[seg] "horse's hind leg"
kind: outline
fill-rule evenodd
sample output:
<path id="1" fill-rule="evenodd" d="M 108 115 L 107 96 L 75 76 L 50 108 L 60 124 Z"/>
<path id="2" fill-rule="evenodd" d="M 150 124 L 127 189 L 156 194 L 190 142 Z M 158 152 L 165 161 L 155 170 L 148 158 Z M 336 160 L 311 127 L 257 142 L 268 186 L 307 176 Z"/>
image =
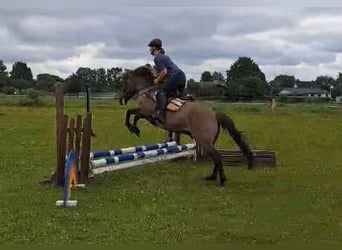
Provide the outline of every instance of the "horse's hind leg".
<path id="1" fill-rule="evenodd" d="M 219 177 L 218 181 L 218 185 L 219 187 L 223 187 L 225 184 L 226 178 L 223 167 L 221 155 L 219 153 L 215 148 L 213 145 L 207 152 L 208 156 L 213 160 L 214 166 L 212 177 L 215 176 L 216 178 L 218 172 L 219 175 L 218 176 Z"/>
<path id="2" fill-rule="evenodd" d="M 223 167 L 221 155 L 220 154 L 212 144 L 200 144 L 203 148 L 208 156 L 209 157 L 211 158 L 214 164 L 213 170 L 212 174 L 207 177 L 206 176 L 206 180 L 218 180 L 218 185 L 219 187 L 223 187 L 225 184 L 226 178 Z M 219 178 L 219 179 L 216 178 L 220 177 Z"/>

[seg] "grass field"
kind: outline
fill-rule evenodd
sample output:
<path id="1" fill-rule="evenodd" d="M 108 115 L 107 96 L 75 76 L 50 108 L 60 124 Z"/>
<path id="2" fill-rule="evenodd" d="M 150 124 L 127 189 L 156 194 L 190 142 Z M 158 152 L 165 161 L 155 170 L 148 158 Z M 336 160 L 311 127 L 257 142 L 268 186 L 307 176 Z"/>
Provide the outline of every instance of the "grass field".
<path id="1" fill-rule="evenodd" d="M 260 244 L 264 243 L 319 242 L 342 242 L 342 121 L 342 107 L 333 107 L 318 105 L 280 105 L 272 115 L 267 105 L 209 104 L 230 115 L 239 129 L 243 131 L 254 149 L 273 149 L 276 153 L 278 166 L 273 169 L 260 169 L 249 171 L 244 167 L 224 167 L 228 180 L 225 188 L 219 189 L 211 182 L 205 182 L 201 179 L 211 172 L 211 163 L 195 164 L 189 160 L 157 164 L 96 177 L 87 188 L 73 191 L 72 198 L 78 200 L 78 207 L 71 209 L 55 208 L 55 201 L 62 197 L 62 188 L 42 186 L 38 183 L 55 168 L 54 108 L 50 99 L 50 105 L 37 108 L 10 106 L 0 106 L 0 203 L 0 243 L 67 243 L 76 242 L 99 243 L 249 243 Z M 93 104 L 94 121 L 93 126 L 97 136 L 93 141 L 93 149 L 100 150 L 163 141 L 166 133 L 144 122 L 140 122 L 142 136 L 138 138 L 128 132 L 123 124 L 126 107 L 122 107 L 113 102 L 97 101 Z M 83 101 L 67 100 L 66 105 L 68 114 L 84 113 Z M 236 148 L 229 137 L 222 132 L 218 144 L 222 148 Z"/>

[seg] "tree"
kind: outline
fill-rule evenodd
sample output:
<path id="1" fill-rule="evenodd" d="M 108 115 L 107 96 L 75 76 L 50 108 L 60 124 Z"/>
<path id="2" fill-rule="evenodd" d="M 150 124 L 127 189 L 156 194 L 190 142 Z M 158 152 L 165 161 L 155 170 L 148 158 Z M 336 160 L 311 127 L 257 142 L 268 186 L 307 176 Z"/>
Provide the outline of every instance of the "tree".
<path id="1" fill-rule="evenodd" d="M 114 67 L 110 69 L 107 69 L 107 80 L 112 90 L 117 91 L 122 89 L 122 75 L 123 69 L 119 67 Z"/>
<path id="2" fill-rule="evenodd" d="M 211 78 L 212 78 L 212 81 L 223 82 L 224 80 L 224 78 L 221 72 L 215 71 L 214 71 Z"/>
<path id="3" fill-rule="evenodd" d="M 22 90 L 30 88 L 32 88 L 33 84 L 33 82 L 22 78 L 18 79 L 16 78 L 14 79 L 10 79 L 9 81 L 9 85 L 19 90 L 19 92 L 22 92 Z"/>
<path id="4" fill-rule="evenodd" d="M 33 78 L 31 70 L 27 65 L 26 63 L 22 62 L 15 62 L 12 67 L 12 71 L 10 73 L 12 79 L 22 79 L 26 80 L 30 82 L 33 82 Z"/>
<path id="5" fill-rule="evenodd" d="M 333 88 L 336 84 L 336 82 L 334 78 L 329 76 L 318 76 L 315 81 L 315 83 L 321 87 L 323 89 L 330 91 L 331 89 L 332 86 Z"/>
<path id="6" fill-rule="evenodd" d="M 242 77 L 234 80 L 229 83 L 228 88 L 228 96 L 233 99 L 250 99 L 260 97 L 264 97 L 268 92 L 268 87 L 267 82 L 257 77 L 250 76 L 246 77 Z"/>
<path id="7" fill-rule="evenodd" d="M 99 87 L 98 85 L 97 87 L 97 74 L 96 70 L 91 69 L 88 67 L 81 67 L 77 69 L 76 73 L 74 73 L 66 79 L 66 90 L 70 92 L 81 92 L 85 91 L 84 85 L 89 85 L 92 89 L 94 91 L 98 91 Z"/>
<path id="8" fill-rule="evenodd" d="M 295 84 L 296 80 L 294 76 L 286 75 L 278 75 L 270 82 L 270 86 L 273 87 L 278 88 L 292 88 Z"/>
<path id="9" fill-rule="evenodd" d="M 65 90 L 66 92 L 77 93 L 83 91 L 84 91 L 84 83 L 80 77 L 79 75 L 73 73 L 73 74 L 66 78 L 65 81 L 66 85 L 65 86 Z"/>
<path id="10" fill-rule="evenodd" d="M 8 72 L 6 71 L 7 69 L 6 64 L 5 66 L 2 60 L 0 60 L 0 88 L 4 87 L 4 86 L 8 85 Z"/>
<path id="11" fill-rule="evenodd" d="M 337 97 L 335 96 L 342 96 L 342 74 L 340 71 L 339 73 L 335 83 L 335 86 L 332 91 L 333 95 L 333 96 Z"/>
<path id="12" fill-rule="evenodd" d="M 342 83 L 338 83 L 333 89 L 332 92 L 332 96 L 336 97 L 337 96 L 342 96 Z"/>
<path id="13" fill-rule="evenodd" d="M 247 98 L 262 97 L 267 94 L 268 90 L 268 86 L 266 81 L 265 74 L 260 70 L 258 65 L 251 59 L 247 57 L 240 57 L 236 62 L 232 64 L 229 70 L 227 70 L 227 79 L 226 79 L 228 86 L 228 95 L 232 98 Z"/>
<path id="14" fill-rule="evenodd" d="M 87 84 L 93 88 L 97 89 L 96 88 L 96 70 L 93 70 L 87 67 L 81 67 L 76 71 L 76 75 L 82 80 L 84 84 Z"/>
<path id="15" fill-rule="evenodd" d="M 212 81 L 212 77 L 210 72 L 208 71 L 204 71 L 201 76 L 201 81 L 205 82 Z"/>
<path id="16" fill-rule="evenodd" d="M 54 86 L 56 82 L 63 82 L 63 79 L 55 75 L 47 74 L 38 74 L 37 77 L 36 88 L 38 89 L 47 91 L 52 92 L 54 91 Z"/>
<path id="17" fill-rule="evenodd" d="M 7 68 L 5 64 L 4 64 L 2 60 L 0 60 L 0 73 L 2 73 L 6 72 Z"/>
<path id="18" fill-rule="evenodd" d="M 186 92 L 187 94 L 191 94 L 198 95 L 200 87 L 198 82 L 197 84 L 194 79 L 190 79 L 187 81 Z"/>
<path id="19" fill-rule="evenodd" d="M 98 68 L 100 69 L 96 69 L 96 82 L 94 83 L 96 92 L 97 91 L 104 91 L 109 90 L 109 84 L 107 80 L 106 70 L 103 68 Z"/>
<path id="20" fill-rule="evenodd" d="M 342 82 L 342 73 L 340 72 L 339 71 L 338 76 L 336 80 L 336 82 Z"/>
<path id="21" fill-rule="evenodd" d="M 191 78 L 187 80 L 187 84 L 191 84 L 195 83 L 195 80 L 192 78 Z"/>
<path id="22" fill-rule="evenodd" d="M 226 71 L 227 75 L 227 79 L 226 80 L 228 84 L 230 81 L 244 77 L 254 77 L 259 78 L 264 81 L 266 81 L 265 74 L 260 70 L 258 65 L 250 58 L 246 57 L 239 57 L 239 58 L 236 62 L 231 65 L 230 69 Z"/>
<path id="23" fill-rule="evenodd" d="M 27 65 L 26 63 L 22 62 L 15 62 L 12 67 L 12 71 L 10 72 L 10 76 L 9 85 L 14 87 L 18 89 L 20 93 L 23 89 L 32 88 L 34 84 L 31 70 Z"/>

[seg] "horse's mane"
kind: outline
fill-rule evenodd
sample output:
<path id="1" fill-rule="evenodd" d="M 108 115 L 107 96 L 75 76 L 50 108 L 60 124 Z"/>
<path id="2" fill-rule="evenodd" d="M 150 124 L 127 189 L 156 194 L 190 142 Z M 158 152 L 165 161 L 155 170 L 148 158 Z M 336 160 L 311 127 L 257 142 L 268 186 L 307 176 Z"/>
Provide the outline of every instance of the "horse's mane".
<path id="1" fill-rule="evenodd" d="M 137 68 L 130 72 L 133 74 L 137 76 L 143 77 L 148 80 L 152 82 L 154 78 L 154 75 L 151 68 L 147 66 L 141 66 Z"/>
<path id="2" fill-rule="evenodd" d="M 152 69 L 152 68 L 146 65 L 144 65 L 132 70 L 130 69 L 125 69 L 124 73 L 122 74 L 122 78 L 123 82 L 127 82 L 128 78 L 131 77 L 142 77 L 145 81 L 145 82 L 149 84 L 153 84 L 154 76 Z"/>

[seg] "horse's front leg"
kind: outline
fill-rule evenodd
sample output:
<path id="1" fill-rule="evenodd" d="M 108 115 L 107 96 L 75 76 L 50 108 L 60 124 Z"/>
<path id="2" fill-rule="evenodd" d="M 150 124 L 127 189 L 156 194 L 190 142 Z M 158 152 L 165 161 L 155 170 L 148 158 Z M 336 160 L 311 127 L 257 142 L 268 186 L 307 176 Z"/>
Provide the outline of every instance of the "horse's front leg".
<path id="1" fill-rule="evenodd" d="M 126 111 L 126 115 L 125 124 L 130 132 L 136 134 L 138 136 L 140 136 L 140 130 L 136 127 L 136 123 L 135 121 L 135 125 L 130 123 L 130 117 L 133 115 L 135 115 L 135 117 L 140 114 L 139 113 L 140 109 L 138 108 L 134 108 Z"/>
<path id="2" fill-rule="evenodd" d="M 137 123 L 140 119 L 145 118 L 143 116 L 138 113 L 138 114 L 135 115 L 133 121 L 133 126 L 132 130 L 133 129 L 135 134 L 139 137 L 140 135 L 140 130 L 137 126 Z"/>

